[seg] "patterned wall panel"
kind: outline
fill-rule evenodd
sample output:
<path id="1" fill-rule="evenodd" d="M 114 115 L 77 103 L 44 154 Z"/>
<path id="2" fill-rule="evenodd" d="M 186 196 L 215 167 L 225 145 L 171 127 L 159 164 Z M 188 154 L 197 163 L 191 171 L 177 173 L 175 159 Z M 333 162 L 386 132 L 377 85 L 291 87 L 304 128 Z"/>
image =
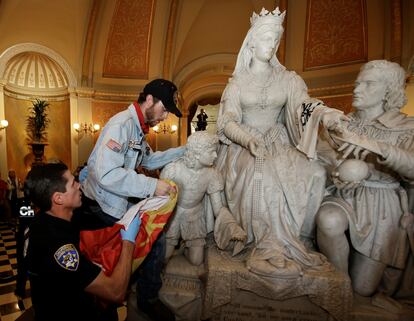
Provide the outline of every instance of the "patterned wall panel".
<path id="1" fill-rule="evenodd" d="M 124 110 L 128 107 L 128 103 L 122 102 L 123 103 L 105 102 L 93 102 L 92 105 L 92 119 L 93 123 L 97 123 L 103 128 L 110 118 L 119 112 Z"/>
<path id="2" fill-rule="evenodd" d="M 334 108 L 341 110 L 346 114 L 347 114 L 352 111 L 352 94 L 348 94 L 348 95 L 335 96 L 327 97 L 317 97 L 320 99 L 328 106 Z"/>
<path id="3" fill-rule="evenodd" d="M 118 0 L 112 20 L 105 53 L 103 72 L 103 77 L 148 79 L 148 74 L 149 56 L 151 35 L 155 0 Z"/>
<path id="4" fill-rule="evenodd" d="M 5 118 L 10 121 L 7 131 L 7 160 L 9 168 L 15 169 L 17 175 L 22 181 L 30 169 L 31 165 L 34 160 L 34 156 L 31 151 L 31 147 L 28 144 L 26 130 L 26 119 L 29 113 L 29 108 L 33 103 L 28 100 L 16 99 L 5 95 Z M 47 138 L 48 144 L 45 148 L 45 161 L 55 159 L 63 161 L 71 169 L 70 141 L 71 143 L 70 132 L 70 105 L 68 99 L 63 101 L 51 101 L 48 110 L 48 117 L 50 121 L 47 131 Z"/>
<path id="5" fill-rule="evenodd" d="M 308 0 L 305 48 L 304 67 L 305 70 L 322 68 L 352 63 L 363 62 L 367 60 L 366 10 L 365 0 Z"/>

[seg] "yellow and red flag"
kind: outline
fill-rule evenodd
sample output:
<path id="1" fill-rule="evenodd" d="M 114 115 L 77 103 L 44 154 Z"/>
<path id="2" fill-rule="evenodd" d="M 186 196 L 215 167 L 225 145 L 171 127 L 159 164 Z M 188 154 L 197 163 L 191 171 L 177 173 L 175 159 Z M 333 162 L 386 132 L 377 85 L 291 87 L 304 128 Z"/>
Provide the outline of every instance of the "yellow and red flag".
<path id="1" fill-rule="evenodd" d="M 122 240 L 120 234 L 120 229 L 128 226 L 136 214 L 140 216 L 141 222 L 140 228 L 137 236 L 132 267 L 132 273 L 136 270 L 144 260 L 158 236 L 168 222 L 174 210 L 177 201 L 178 193 L 174 193 L 166 197 L 159 196 L 146 199 L 135 205 L 126 213 L 124 218 L 117 222 L 114 226 L 92 231 L 81 231 L 80 240 L 80 250 L 87 258 L 102 267 L 106 275 L 110 275 L 118 262 L 122 247 Z M 168 180 L 168 182 L 177 189 L 176 184 Z"/>

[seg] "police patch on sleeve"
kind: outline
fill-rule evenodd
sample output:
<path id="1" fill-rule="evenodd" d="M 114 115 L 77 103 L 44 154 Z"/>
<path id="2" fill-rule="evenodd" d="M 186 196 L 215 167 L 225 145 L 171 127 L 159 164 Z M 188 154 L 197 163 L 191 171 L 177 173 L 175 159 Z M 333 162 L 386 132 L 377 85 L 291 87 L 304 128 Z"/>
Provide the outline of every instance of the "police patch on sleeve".
<path id="1" fill-rule="evenodd" d="M 65 269 L 72 271 L 76 271 L 78 267 L 79 263 L 79 254 L 77 250 L 73 244 L 66 244 L 62 246 L 55 252 L 54 257 L 58 264 Z"/>

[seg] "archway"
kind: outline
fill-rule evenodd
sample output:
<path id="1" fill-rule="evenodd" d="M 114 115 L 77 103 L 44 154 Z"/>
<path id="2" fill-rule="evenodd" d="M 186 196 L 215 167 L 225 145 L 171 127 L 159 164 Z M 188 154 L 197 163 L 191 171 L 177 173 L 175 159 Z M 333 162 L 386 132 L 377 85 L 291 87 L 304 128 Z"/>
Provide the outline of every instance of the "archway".
<path id="1" fill-rule="evenodd" d="M 53 106 L 50 117 L 54 117 L 53 127 L 57 127 L 53 131 L 51 142 L 49 149 L 53 149 L 53 158 L 61 158 L 69 165 L 76 164 L 77 150 L 72 138 L 70 125 L 77 115 L 77 98 L 71 94 L 77 83 L 74 73 L 64 59 L 54 51 L 46 47 L 32 43 L 22 43 L 6 49 L 0 56 L 0 118 L 9 118 L 12 126 L 0 133 L 0 170 L 5 173 L 9 167 L 13 167 L 21 178 L 24 178 L 25 174 L 30 166 L 30 160 L 26 154 L 25 136 L 20 133 L 25 132 L 25 122 L 28 107 L 35 98 L 46 100 Z M 70 147 L 62 150 L 62 145 Z M 7 138 L 6 130 L 10 132 Z M 62 132 L 62 128 L 68 129 Z"/>

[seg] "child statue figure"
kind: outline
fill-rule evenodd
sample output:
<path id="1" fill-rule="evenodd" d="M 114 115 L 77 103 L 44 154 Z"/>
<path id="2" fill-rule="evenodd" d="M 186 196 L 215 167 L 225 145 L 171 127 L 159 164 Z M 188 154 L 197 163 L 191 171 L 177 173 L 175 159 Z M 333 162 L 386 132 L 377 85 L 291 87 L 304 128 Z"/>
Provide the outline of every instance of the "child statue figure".
<path id="1" fill-rule="evenodd" d="M 217 157 L 218 136 L 202 131 L 197 131 L 190 136 L 186 145 L 187 149 L 183 157 L 167 165 L 161 173 L 161 178 L 167 178 L 172 180 L 176 183 L 179 190 L 179 195 L 174 215 L 169 223 L 166 232 L 167 245 L 166 252 L 166 262 L 171 257 L 181 237 L 185 243 L 187 259 L 194 265 L 200 265 L 204 260 L 204 250 L 206 234 L 213 230 L 213 218 L 208 219 L 207 215 L 205 195 L 208 195 L 214 216 L 227 217 L 231 216 L 223 205 L 220 194 L 223 190 L 223 178 L 213 165 Z M 244 243 L 247 234 L 235 223 L 227 222 L 227 230 L 224 231 L 227 245 L 231 241 Z"/>

